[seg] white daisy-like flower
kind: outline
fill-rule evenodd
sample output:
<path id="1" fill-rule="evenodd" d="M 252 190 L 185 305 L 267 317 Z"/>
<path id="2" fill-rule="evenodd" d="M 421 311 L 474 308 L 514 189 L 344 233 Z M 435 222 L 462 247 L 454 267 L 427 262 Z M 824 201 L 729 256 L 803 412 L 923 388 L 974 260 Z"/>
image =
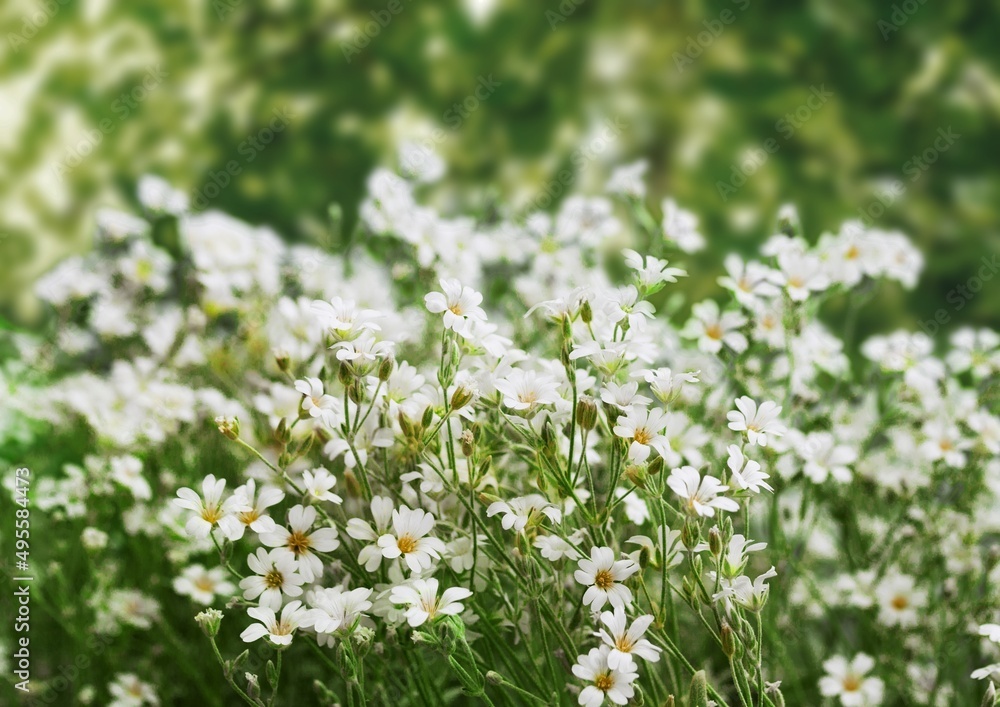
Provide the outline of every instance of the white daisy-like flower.
<path id="1" fill-rule="evenodd" d="M 780 270 L 780 279 L 791 299 L 796 302 L 804 302 L 812 292 L 825 290 L 830 283 L 822 261 L 814 255 L 791 252 L 785 252 L 778 256 L 778 263 Z"/>
<path id="2" fill-rule="evenodd" d="M 404 505 L 392 511 L 392 532 L 387 532 L 378 538 L 377 544 L 381 549 L 383 557 L 390 559 L 402 558 L 411 571 L 417 573 L 430 568 L 434 560 L 439 560 L 446 549 L 444 543 L 439 539 L 428 535 L 436 524 L 433 515 L 419 508 L 411 510 Z"/>
<path id="3" fill-rule="evenodd" d="M 324 527 L 310 533 L 317 515 L 316 507 L 297 505 L 288 511 L 288 527 L 278 526 L 272 532 L 261 534 L 260 539 L 265 546 L 275 548 L 278 555 L 284 555 L 296 560 L 298 571 L 308 583 L 320 577 L 323 571 L 323 562 L 314 552 L 331 552 L 337 549 L 340 544 L 335 527 Z"/>
<path id="4" fill-rule="evenodd" d="M 471 334 L 471 322 L 475 320 L 486 321 L 486 315 L 483 309 L 479 306 L 483 299 L 482 294 L 467 286 L 463 286 L 459 280 L 442 278 L 440 282 L 443 292 L 432 292 L 426 295 L 424 299 L 426 308 L 432 313 L 442 313 L 444 327 L 464 336 Z"/>
<path id="5" fill-rule="evenodd" d="M 719 495 L 730 489 L 716 478 L 709 475 L 702 477 L 697 470 L 690 466 L 683 466 L 672 470 L 667 480 L 668 486 L 680 497 L 685 500 L 685 509 L 689 514 L 707 517 L 714 517 L 716 510 L 734 512 L 739 511 L 740 506 L 735 500 Z"/>
<path id="6" fill-rule="evenodd" d="M 646 195 L 646 186 L 644 176 L 648 168 L 648 161 L 643 158 L 627 165 L 616 167 L 613 171 L 605 186 L 605 190 L 611 194 L 620 194 L 642 200 Z"/>
<path id="7" fill-rule="evenodd" d="M 706 353 L 718 354 L 724 345 L 736 353 L 741 353 L 747 349 L 748 343 L 746 336 L 738 330 L 749 321 L 744 315 L 734 311 L 721 312 L 717 303 L 713 300 L 706 300 L 692 305 L 692 318 L 688 320 L 680 334 L 686 338 L 697 339 L 699 349 Z"/>
<path id="8" fill-rule="evenodd" d="M 577 703 L 583 707 L 600 707 L 606 698 L 615 704 L 626 705 L 634 695 L 633 683 L 638 677 L 634 663 L 630 662 L 617 668 L 611 668 L 608 662 L 612 650 L 609 646 L 604 645 L 591 649 L 587 655 L 579 655 L 576 664 L 572 666 L 573 675 L 589 683 L 581 692 Z"/>
<path id="9" fill-rule="evenodd" d="M 663 213 L 662 228 L 665 239 L 674 242 L 679 249 L 687 253 L 692 253 L 702 250 L 705 246 L 705 238 L 698 230 L 699 219 L 694 213 L 680 208 L 674 200 L 668 198 L 662 202 L 662 209 Z"/>
<path id="10" fill-rule="evenodd" d="M 303 411 L 313 418 L 317 418 L 333 428 L 337 423 L 337 417 L 338 402 L 333 396 L 325 394 L 323 382 L 317 378 L 308 377 L 295 381 L 294 387 L 303 397 L 301 405 Z"/>
<path id="11" fill-rule="evenodd" d="M 639 565 L 630 559 L 616 560 L 614 552 L 610 547 L 592 547 L 590 558 L 580 558 L 574 577 L 578 583 L 588 587 L 583 598 L 583 603 L 589 605 L 592 611 L 598 611 L 606 604 L 610 602 L 612 606 L 626 608 L 632 605 L 632 591 L 622 583 L 640 569 Z"/>
<path id="12" fill-rule="evenodd" d="M 552 562 L 556 562 L 565 557 L 571 560 L 576 560 L 581 556 L 576 547 L 557 535 L 538 535 L 533 542 L 533 547 L 539 550 L 542 557 Z"/>
<path id="13" fill-rule="evenodd" d="M 637 463 L 643 463 L 648 459 L 651 449 L 656 449 L 661 456 L 665 455 L 670 449 L 669 440 L 662 432 L 666 424 L 666 413 L 660 409 L 631 408 L 625 415 L 619 417 L 613 430 L 614 434 L 625 439 L 631 439 L 628 454 L 629 459 Z"/>
<path id="14" fill-rule="evenodd" d="M 160 702 L 152 685 L 142 681 L 133 673 L 121 673 L 116 676 L 114 681 L 108 685 L 108 690 L 112 698 L 107 707 L 142 707 L 146 705 L 157 706 Z"/>
<path id="15" fill-rule="evenodd" d="M 838 697 L 843 707 L 876 707 L 882 703 L 884 691 L 884 683 L 880 678 L 866 676 L 875 665 L 874 659 L 867 654 L 859 653 L 850 661 L 839 655 L 832 657 L 822 664 L 827 674 L 819 680 L 820 693 L 827 697 Z"/>
<path id="16" fill-rule="evenodd" d="M 390 603 L 406 606 L 405 617 L 410 626 L 417 627 L 441 615 L 458 615 L 465 609 L 461 601 L 473 595 L 470 590 L 460 587 L 452 587 L 447 589 L 438 597 L 439 584 L 437 578 L 415 579 L 414 581 L 391 588 Z"/>
<path id="17" fill-rule="evenodd" d="M 284 492 L 279 488 L 268 486 L 261 487 L 259 494 L 256 494 L 255 481 L 251 478 L 243 485 L 234 489 L 234 498 L 238 498 L 240 506 L 245 506 L 248 510 L 238 511 L 226 516 L 219 520 L 219 526 L 229 540 L 234 541 L 241 539 L 248 528 L 259 534 L 273 532 L 277 527 L 275 522 L 271 516 L 266 514 L 267 509 L 281 502 L 285 496 Z"/>
<path id="18" fill-rule="evenodd" d="M 180 577 L 176 577 L 173 581 L 173 588 L 177 593 L 191 597 L 193 601 L 205 605 L 209 605 L 213 602 L 216 595 L 229 596 L 235 591 L 235 587 L 227 580 L 224 570 L 220 567 L 209 569 L 199 564 L 194 564 L 183 569 Z"/>
<path id="19" fill-rule="evenodd" d="M 541 514 L 547 517 L 554 523 L 560 523 L 562 514 L 559 509 L 539 494 L 530 494 L 526 496 L 514 498 L 508 501 L 495 501 L 487 509 L 487 516 L 492 517 L 498 513 L 503 515 L 501 522 L 502 527 L 506 530 L 523 531 L 533 514 Z"/>
<path id="20" fill-rule="evenodd" d="M 924 423 L 921 431 L 927 439 L 920 445 L 920 450 L 925 459 L 932 461 L 943 460 L 948 466 L 956 468 L 965 467 L 966 457 L 965 451 L 972 446 L 972 441 L 963 438 L 957 427 L 943 420 L 933 419 Z"/>
<path id="21" fill-rule="evenodd" d="M 607 381 L 601 388 L 600 396 L 602 401 L 619 409 L 626 412 L 634 406 L 646 406 L 652 403 L 652 399 L 637 393 L 639 385 L 637 381 L 630 381 L 623 384 L 618 384 L 612 381 Z"/>
<path id="22" fill-rule="evenodd" d="M 326 501 L 340 505 L 344 500 L 338 495 L 329 491 L 336 485 L 336 477 L 324 467 L 317 467 L 317 468 L 303 472 L 303 486 L 310 499 L 318 501 Z"/>
<path id="23" fill-rule="evenodd" d="M 767 446 L 767 435 L 782 436 L 786 431 L 784 426 L 776 420 L 783 408 L 772 401 L 765 401 L 758 406 L 754 400 L 746 395 L 735 400 L 736 410 L 727 412 L 728 426 L 732 430 L 745 432 L 748 440 L 751 445 Z"/>
<path id="24" fill-rule="evenodd" d="M 674 402 L 678 398 L 685 383 L 698 383 L 700 371 L 691 371 L 675 373 L 668 367 L 653 369 L 643 369 L 631 375 L 635 377 L 640 377 L 649 384 L 652 392 L 663 404 L 668 405 Z"/>
<path id="25" fill-rule="evenodd" d="M 638 616 L 630 626 L 623 608 L 615 608 L 614 612 L 603 612 L 599 618 L 606 628 L 602 628 L 596 633 L 611 649 L 608 658 L 608 666 L 613 669 L 626 669 L 635 662 L 633 656 L 652 662 L 658 662 L 661 649 L 642 637 L 655 618 L 651 615 Z"/>
<path id="26" fill-rule="evenodd" d="M 759 463 L 745 457 L 740 447 L 736 445 L 729 445 L 728 450 L 729 455 L 727 463 L 731 473 L 730 484 L 742 490 L 748 490 L 758 494 L 764 489 L 773 492 L 773 488 L 766 482 L 770 475 L 762 471 Z"/>
<path id="27" fill-rule="evenodd" d="M 741 575 L 733 579 L 723 591 L 713 597 L 715 601 L 722 599 L 727 602 L 727 609 L 730 600 L 747 610 L 753 612 L 759 612 L 765 605 L 769 592 L 768 580 L 778 575 L 773 565 L 768 571 L 758 576 L 752 582 L 748 577 Z"/>
<path id="28" fill-rule="evenodd" d="M 368 572 L 374 572 L 379 566 L 383 558 L 382 548 L 378 544 L 378 539 L 388 531 L 392 522 L 394 507 L 392 500 L 386 497 L 373 496 L 370 506 L 375 527 L 358 517 L 347 519 L 346 531 L 349 536 L 357 540 L 362 540 L 369 543 L 359 553 L 358 562 L 363 565 Z"/>
<path id="29" fill-rule="evenodd" d="M 309 624 L 321 637 L 325 634 L 329 640 L 326 645 L 332 645 L 332 634 L 342 630 L 349 633 L 372 606 L 370 599 L 373 590 L 369 588 L 358 588 L 350 591 L 339 586 L 331 588 L 321 588 L 308 593 L 308 603 L 312 608 L 308 611 L 305 623 Z"/>
<path id="30" fill-rule="evenodd" d="M 990 641 L 994 643 L 1000 644 L 1000 624 L 987 623 L 980 626 L 978 630 L 978 635 L 985 637 Z"/>
<path id="31" fill-rule="evenodd" d="M 733 292 L 738 302 L 745 307 L 754 307 L 759 305 L 762 300 L 768 300 L 780 294 L 779 285 L 782 281 L 780 274 L 760 263 L 752 261 L 746 263 L 738 254 L 729 254 L 724 261 L 724 266 L 728 274 L 718 278 L 718 283 L 723 287 Z"/>
<path id="32" fill-rule="evenodd" d="M 287 553 L 283 553 L 276 550 L 267 551 L 263 548 L 257 548 L 256 553 L 248 556 L 247 563 L 254 574 L 242 579 L 239 586 L 243 591 L 244 600 L 252 601 L 258 598 L 261 606 L 269 607 L 276 611 L 281 608 L 283 596 L 297 597 L 302 594 L 302 586 L 306 581 L 297 571 L 297 564 L 294 558 Z"/>
<path id="33" fill-rule="evenodd" d="M 375 310 L 358 308 L 353 300 L 346 300 L 339 297 L 333 297 L 329 302 L 317 300 L 312 303 L 312 309 L 321 323 L 336 340 L 347 340 L 355 338 L 364 331 L 373 332 L 380 331 L 381 327 L 376 322 L 382 315 Z"/>
<path id="34" fill-rule="evenodd" d="M 152 489 L 142 474 L 143 463 L 139 458 L 132 455 L 114 457 L 110 460 L 111 478 L 118 483 L 128 488 L 135 498 L 139 500 L 148 500 L 152 498 Z"/>
<path id="35" fill-rule="evenodd" d="M 274 645 L 291 645 L 293 633 L 304 624 L 308 611 L 302 607 L 302 601 L 295 600 L 285 605 L 278 617 L 273 609 L 261 606 L 249 608 L 247 613 L 252 618 L 256 619 L 259 623 L 252 624 L 241 633 L 241 639 L 245 642 L 253 642 L 266 636 Z"/>
<path id="36" fill-rule="evenodd" d="M 541 405 L 555 404 L 561 400 L 558 389 L 559 383 L 551 376 L 521 369 L 513 369 L 506 377 L 496 382 L 495 386 L 503 397 L 503 404 L 510 409 L 520 411 L 530 411 Z"/>
<path id="37" fill-rule="evenodd" d="M 632 249 L 624 249 L 625 263 L 628 267 L 636 271 L 638 285 L 648 291 L 658 289 L 663 283 L 675 283 L 679 277 L 684 277 L 688 274 L 684 269 L 667 266 L 669 261 L 648 255 L 644 256 Z"/>
<path id="38" fill-rule="evenodd" d="M 194 512 L 185 525 L 186 532 L 192 537 L 201 538 L 207 537 L 213 528 L 227 515 L 237 512 L 245 512 L 251 509 L 241 497 L 232 496 L 224 502 L 222 498 L 226 484 L 225 479 L 217 479 L 210 473 L 202 482 L 202 497 L 188 487 L 179 488 L 174 504 L 180 507 Z"/>
<path id="39" fill-rule="evenodd" d="M 879 609 L 879 621 L 888 626 L 898 626 L 904 628 L 911 628 L 917 625 L 919 620 L 928 601 L 928 595 L 926 590 L 917 588 L 915 578 L 911 576 L 897 573 L 888 575 L 875 586 L 876 603 Z"/>

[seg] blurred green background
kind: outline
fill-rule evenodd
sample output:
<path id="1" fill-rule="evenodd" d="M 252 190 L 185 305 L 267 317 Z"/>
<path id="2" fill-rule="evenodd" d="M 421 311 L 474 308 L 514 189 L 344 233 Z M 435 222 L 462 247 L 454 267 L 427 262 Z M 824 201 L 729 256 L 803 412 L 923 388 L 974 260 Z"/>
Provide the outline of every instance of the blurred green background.
<path id="1" fill-rule="evenodd" d="M 4 30 L 0 52 L 0 309 L 8 319 L 29 326 L 41 316 L 29 285 L 61 256 L 88 248 L 94 209 L 104 204 L 136 209 L 135 184 L 142 173 L 157 173 L 196 198 L 232 160 L 240 171 L 205 204 L 275 228 L 289 240 L 320 240 L 329 203 L 338 201 L 353 222 L 368 173 L 378 164 L 392 165 L 401 140 L 433 143 L 449 165 L 445 179 L 425 194 L 439 209 L 486 214 L 496 202 L 524 210 L 549 179 L 569 167 L 575 190 L 599 192 L 613 165 L 648 158 L 651 203 L 669 195 L 699 215 L 710 247 L 688 264 L 693 276 L 684 286 L 699 296 L 712 293 L 725 251 L 751 252 L 771 231 L 776 208 L 787 202 L 798 204 L 810 239 L 866 211 L 878 227 L 902 229 L 927 256 L 927 270 L 917 290 L 888 289 L 861 315 L 862 332 L 916 325 L 945 305 L 953 315 L 949 329 L 962 322 L 1000 325 L 999 277 L 958 312 L 946 303 L 950 291 L 969 280 L 981 258 L 998 253 L 1000 62 L 997 3 L 977 1 L 872 3 L 861 0 L 765 4 L 760 0 L 602 2 L 591 0 L 539 3 L 526 0 L 312 0 L 155 0 L 133 3 L 15 0 L 0 7 Z M 573 151 L 592 144 L 608 118 L 624 126 L 592 159 L 579 160 Z M 722 198 L 719 186 L 756 155 L 759 165 L 740 188 Z M 276 115 L 290 115 L 272 142 L 258 150 L 246 146 Z M 817 90 L 831 94 L 803 121 L 788 122 Z M 934 147 L 940 130 L 957 135 L 943 150 Z M 496 85 L 483 100 L 468 100 L 484 82 Z M 760 150 L 770 138 L 779 147 L 760 164 Z M 921 169 L 912 159 L 921 155 L 934 162 Z"/>

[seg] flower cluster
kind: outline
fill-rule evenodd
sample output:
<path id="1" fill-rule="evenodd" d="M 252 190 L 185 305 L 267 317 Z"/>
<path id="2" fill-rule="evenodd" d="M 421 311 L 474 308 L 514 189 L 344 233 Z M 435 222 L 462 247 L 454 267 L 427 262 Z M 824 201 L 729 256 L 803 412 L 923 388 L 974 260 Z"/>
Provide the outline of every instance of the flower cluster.
<path id="1" fill-rule="evenodd" d="M 391 686 L 419 698 L 452 687 L 496 702 L 595 705 L 690 698 L 690 704 L 749 705 L 818 704 L 823 696 L 847 706 L 966 703 L 978 679 L 1000 673 L 997 550 L 1000 428 L 994 384 L 1000 371 L 1000 337 L 988 330 L 956 332 L 943 356 L 924 335 L 899 332 L 857 344 L 823 324 L 818 312 L 828 298 L 860 303 L 861 289 L 914 285 L 921 259 L 903 235 L 849 224 L 809 245 L 792 209 L 783 210 L 757 261 L 730 256 L 717 298 L 677 306 L 684 269 L 669 263 L 667 249 L 694 250 L 701 241 L 696 218 L 667 199 L 658 219 L 645 207 L 641 170 L 631 170 L 608 185 L 615 198 L 571 196 L 554 216 L 533 214 L 523 222 L 442 217 L 415 201 L 415 183 L 382 170 L 373 175 L 361 218 L 372 259 L 393 253 L 391 270 L 359 252 L 341 260 L 309 246 L 284 246 L 274 234 L 220 214 L 101 215 L 101 259 L 70 261 L 39 286 L 64 319 L 59 354 L 105 358 L 104 374 L 75 371 L 47 349 L 58 384 L 27 386 L 20 394 L 49 423 L 88 425 L 99 443 L 39 492 L 47 512 L 80 524 L 84 545 L 107 569 L 90 602 L 102 631 L 160 622 L 163 605 L 141 591 L 114 586 L 118 567 L 103 549 L 140 535 L 159 539 L 175 593 L 228 611 L 199 614 L 230 687 L 251 704 L 301 662 L 339 673 L 343 688 L 317 687 L 323 700 L 363 704 Z M 235 638 L 277 652 L 262 681 L 221 650 Z M 153 705 L 157 697 L 131 674 L 110 687 Z M 627 278 L 615 281 L 601 265 L 606 253 Z M 629 211 L 648 239 L 628 238 Z"/>

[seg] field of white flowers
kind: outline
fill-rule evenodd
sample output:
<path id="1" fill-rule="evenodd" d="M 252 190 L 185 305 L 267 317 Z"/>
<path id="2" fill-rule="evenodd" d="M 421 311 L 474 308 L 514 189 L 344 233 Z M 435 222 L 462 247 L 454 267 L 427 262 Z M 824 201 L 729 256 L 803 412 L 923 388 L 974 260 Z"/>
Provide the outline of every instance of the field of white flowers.
<path id="1" fill-rule="evenodd" d="M 804 234 L 793 205 L 774 215 L 773 235 L 753 259 L 731 254 L 712 298 L 689 303 L 672 287 L 688 273 L 684 258 L 711 243 L 683 203 L 648 203 L 642 163 L 619 168 L 601 196 L 570 195 L 555 212 L 468 217 L 441 213 L 420 202 L 420 184 L 440 174 L 438 161 L 427 155 L 408 170 L 373 172 L 357 229 L 344 233 L 337 208 L 330 212 L 331 248 L 287 244 L 274 232 L 218 211 L 192 212 L 184 196 L 153 176 L 138 184 L 144 214 L 101 211 L 92 252 L 63 262 L 36 285 L 53 314 L 46 335 L 3 332 L 2 403 L 4 566 L 15 580 L 4 599 L 17 615 L 17 588 L 29 585 L 31 632 L 2 633 L 3 704 L 104 705 L 664 705 L 754 707 L 994 706 L 1000 663 L 1000 333 L 960 328 L 945 342 L 904 330 L 859 341 L 851 324 L 834 332 L 821 322 L 825 302 L 845 297 L 852 313 L 875 308 L 886 288 L 917 288 L 924 259 L 904 234 L 847 222 Z M 27 671 L 16 652 L 30 647 Z"/>

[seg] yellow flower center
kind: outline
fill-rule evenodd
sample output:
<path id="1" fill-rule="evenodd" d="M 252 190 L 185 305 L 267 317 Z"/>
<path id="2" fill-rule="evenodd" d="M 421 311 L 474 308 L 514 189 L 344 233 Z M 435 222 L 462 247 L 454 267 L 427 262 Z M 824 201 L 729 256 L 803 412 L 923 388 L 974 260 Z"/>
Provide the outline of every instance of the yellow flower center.
<path id="1" fill-rule="evenodd" d="M 719 340 L 723 337 L 723 331 L 721 326 L 717 323 L 709 324 L 705 329 L 705 335 L 712 339 Z"/>
<path id="2" fill-rule="evenodd" d="M 296 531 L 290 534 L 286 542 L 287 547 L 298 557 L 308 552 L 311 542 L 309 538 L 300 531 Z"/>
<path id="3" fill-rule="evenodd" d="M 596 573 L 594 582 L 597 587 L 603 590 L 606 590 L 613 586 L 614 582 L 614 578 L 610 571 L 606 570 L 601 570 Z"/>
<path id="4" fill-rule="evenodd" d="M 260 513 L 256 509 L 252 509 L 252 510 L 244 512 L 240 512 L 237 516 L 242 523 L 246 525 L 250 525 L 251 524 L 260 518 Z"/>
<path id="5" fill-rule="evenodd" d="M 603 692 L 608 692 L 613 686 L 613 680 L 609 673 L 602 673 L 595 678 L 594 683 L 595 687 Z"/>
<path id="6" fill-rule="evenodd" d="M 629 653 L 634 645 L 627 635 L 623 635 L 615 641 L 615 647 L 620 651 L 624 653 Z"/>
<path id="7" fill-rule="evenodd" d="M 845 692 L 855 692 L 859 690 L 861 686 L 860 680 L 855 675 L 849 675 L 844 678 L 842 685 Z"/>
<path id="8" fill-rule="evenodd" d="M 635 430 L 634 435 L 634 440 L 639 443 L 645 445 L 649 444 L 652 439 L 653 435 L 649 431 L 644 428 L 640 428 Z"/>
<path id="9" fill-rule="evenodd" d="M 417 541 L 409 535 L 402 535 L 397 542 L 397 546 L 401 553 L 405 554 L 413 552 L 417 546 Z"/>
<path id="10" fill-rule="evenodd" d="M 281 587 L 285 581 L 281 572 L 273 568 L 264 575 L 264 581 L 268 589 L 276 589 Z"/>
<path id="11" fill-rule="evenodd" d="M 195 587 L 202 591 L 213 593 L 215 585 L 211 578 L 207 576 L 202 576 L 194 582 Z"/>
<path id="12" fill-rule="evenodd" d="M 213 525 L 217 523 L 222 516 L 220 509 L 214 506 L 204 507 L 201 513 L 201 517 L 206 521 Z"/>
<path id="13" fill-rule="evenodd" d="M 892 607 L 897 610 L 903 610 L 909 606 L 909 601 L 907 597 L 902 595 L 897 595 L 892 599 L 891 604 Z"/>

